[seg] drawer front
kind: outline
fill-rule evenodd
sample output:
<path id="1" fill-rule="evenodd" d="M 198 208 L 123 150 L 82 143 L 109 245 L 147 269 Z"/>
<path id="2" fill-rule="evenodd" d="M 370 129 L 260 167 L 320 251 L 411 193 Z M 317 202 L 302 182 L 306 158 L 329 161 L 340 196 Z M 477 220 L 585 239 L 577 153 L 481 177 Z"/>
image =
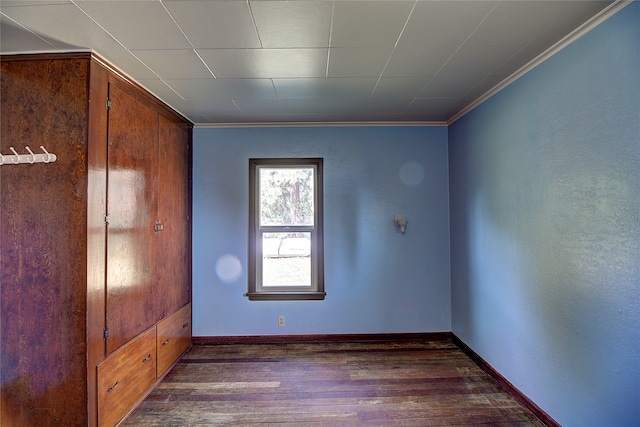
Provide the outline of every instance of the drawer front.
<path id="1" fill-rule="evenodd" d="M 140 399 L 156 382 L 156 328 L 153 327 L 128 343 L 113 354 L 98 366 L 98 422 L 100 427 L 110 427 L 116 425 L 133 407 Z"/>
<path id="2" fill-rule="evenodd" d="M 191 303 L 159 322 L 157 326 L 157 353 L 158 357 L 157 370 L 157 376 L 161 378 L 166 372 L 180 356 L 191 344 Z"/>

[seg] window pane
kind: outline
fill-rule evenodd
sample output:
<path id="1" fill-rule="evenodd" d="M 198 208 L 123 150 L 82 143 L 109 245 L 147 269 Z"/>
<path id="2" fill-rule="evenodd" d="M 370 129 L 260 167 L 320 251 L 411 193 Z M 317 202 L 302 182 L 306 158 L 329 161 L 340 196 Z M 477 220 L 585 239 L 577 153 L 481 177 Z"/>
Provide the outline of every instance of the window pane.
<path id="1" fill-rule="evenodd" d="M 260 211 L 259 218 L 261 226 L 298 225 L 313 226 L 314 175 L 314 169 L 310 167 L 306 168 L 275 168 L 261 167 L 259 171 L 260 193 Z"/>
<path id="2" fill-rule="evenodd" d="M 311 233 L 307 232 L 301 232 L 297 233 L 263 233 L 263 261 L 262 278 L 264 287 L 275 286 L 300 286 L 311 287 L 311 269 L 310 246 Z"/>

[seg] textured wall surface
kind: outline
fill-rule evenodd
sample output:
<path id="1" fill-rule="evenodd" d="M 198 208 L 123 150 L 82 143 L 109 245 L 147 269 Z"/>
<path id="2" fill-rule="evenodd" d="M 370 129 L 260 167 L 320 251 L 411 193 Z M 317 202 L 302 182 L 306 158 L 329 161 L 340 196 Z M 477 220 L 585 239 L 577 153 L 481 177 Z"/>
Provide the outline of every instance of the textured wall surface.
<path id="1" fill-rule="evenodd" d="M 450 331 L 450 317 L 447 136 L 447 127 L 325 127 L 321 128 L 285 128 L 195 129 L 194 134 L 193 199 L 193 336 L 217 336 L 291 334 L 325 334 Z M 248 159 L 254 157 L 324 157 L 325 288 L 327 295 L 325 301 L 249 301 L 242 295 L 247 291 Z M 405 235 L 400 234 L 393 222 L 394 214 L 404 213 L 409 221 Z M 285 315 L 285 327 L 277 327 L 277 315 Z"/>
<path id="2" fill-rule="evenodd" d="M 636 1 L 449 127 L 452 271 L 452 331 L 562 425 L 569 426 L 640 426 L 640 4 Z"/>

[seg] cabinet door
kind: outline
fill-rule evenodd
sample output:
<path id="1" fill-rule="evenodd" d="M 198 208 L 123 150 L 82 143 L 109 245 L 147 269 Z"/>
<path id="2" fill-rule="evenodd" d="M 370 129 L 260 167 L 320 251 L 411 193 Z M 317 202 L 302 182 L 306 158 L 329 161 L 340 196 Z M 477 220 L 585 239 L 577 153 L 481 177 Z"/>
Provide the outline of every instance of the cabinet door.
<path id="1" fill-rule="evenodd" d="M 108 189 L 107 206 L 109 218 L 107 229 L 107 286 L 106 325 L 109 331 L 107 342 L 107 355 L 153 325 L 156 321 L 154 278 L 155 263 L 154 228 L 157 206 L 157 167 L 158 115 L 154 108 L 131 90 L 111 82 L 109 86 L 109 97 L 111 101 L 108 126 Z"/>
<path id="2" fill-rule="evenodd" d="M 156 285 L 158 289 L 157 312 L 159 320 L 175 312 L 190 301 L 190 250 L 191 246 L 189 168 L 189 133 L 185 128 L 161 115 L 159 121 L 158 218 L 162 225 L 162 231 L 158 232 L 156 238 L 157 248 Z"/>

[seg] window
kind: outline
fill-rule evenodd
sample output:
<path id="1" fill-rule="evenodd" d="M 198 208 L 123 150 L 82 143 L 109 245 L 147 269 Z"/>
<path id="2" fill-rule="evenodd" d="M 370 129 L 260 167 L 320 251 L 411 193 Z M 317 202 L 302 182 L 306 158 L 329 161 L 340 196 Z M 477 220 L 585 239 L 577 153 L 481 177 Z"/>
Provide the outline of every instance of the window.
<path id="1" fill-rule="evenodd" d="M 249 280 L 247 296 L 250 300 L 313 300 L 324 299 L 323 246 L 322 158 L 304 158 L 300 159 L 250 159 L 249 166 L 250 197 L 249 202 L 249 261 L 248 274 Z"/>

